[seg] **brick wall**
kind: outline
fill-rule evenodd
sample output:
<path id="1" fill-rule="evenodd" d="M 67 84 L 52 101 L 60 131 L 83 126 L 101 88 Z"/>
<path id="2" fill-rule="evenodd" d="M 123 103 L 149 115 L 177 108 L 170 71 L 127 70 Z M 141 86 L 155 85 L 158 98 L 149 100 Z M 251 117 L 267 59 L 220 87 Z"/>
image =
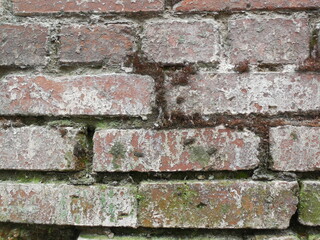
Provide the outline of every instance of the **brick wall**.
<path id="1" fill-rule="evenodd" d="M 320 0 L 289 1 L 277 0 L 264 1 L 248 0 L 152 0 L 89 0 L 0 0 L 0 239 L 13 240 L 59 239 L 63 240 L 114 239 L 118 240 L 177 239 L 260 240 L 320 240 Z"/>

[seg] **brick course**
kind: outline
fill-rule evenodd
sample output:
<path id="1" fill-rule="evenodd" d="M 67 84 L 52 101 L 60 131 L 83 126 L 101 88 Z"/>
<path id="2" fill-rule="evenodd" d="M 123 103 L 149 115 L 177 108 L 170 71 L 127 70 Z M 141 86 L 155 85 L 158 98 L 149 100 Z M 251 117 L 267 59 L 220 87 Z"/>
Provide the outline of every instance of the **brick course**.
<path id="1" fill-rule="evenodd" d="M 187 20 L 189 21 L 178 20 L 174 21 L 154 21 L 146 23 L 143 34 L 142 49 L 145 53 L 147 57 L 154 61 L 168 64 L 177 63 L 182 63 L 186 61 L 191 62 L 213 62 L 219 60 L 220 40 L 220 36 L 218 30 L 219 26 L 217 22 L 212 20 L 201 21 Z"/>
<path id="2" fill-rule="evenodd" d="M 1 57 L 0 60 L 0 66 L 24 66 L 45 65 L 47 61 L 46 58 L 48 47 L 47 48 L 49 31 L 48 27 L 36 24 L 24 24 L 19 25 L 9 24 L 0 24 L 0 41 L 1 39 L 0 52 Z"/>
<path id="3" fill-rule="evenodd" d="M 0 82 L 0 113 L 8 115 L 65 115 L 126 115 L 137 116 L 150 114 L 153 102 L 154 83 L 152 78 L 146 76 L 119 74 L 109 74 L 111 75 L 91 76 L 56 77 L 42 76 L 9 76 Z"/>
<path id="4" fill-rule="evenodd" d="M 315 171 L 319 170 L 320 166 L 320 127 L 304 127 L 286 126 L 284 127 L 270 128 L 270 142 L 271 148 L 272 162 L 271 169 L 279 171 Z"/>
<path id="5" fill-rule="evenodd" d="M 302 1 L 296 0 L 289 1 L 273 0 L 266 1 L 244 0 L 240 0 L 236 1 L 228 0 L 223 1 L 223 0 L 216 1 L 202 0 L 183 0 L 175 5 L 174 8 L 177 11 L 185 11 L 189 12 L 198 11 L 227 11 L 260 10 L 268 10 L 287 9 L 291 10 L 304 9 L 315 9 L 319 8 L 319 0 L 306 0 Z"/>
<path id="6" fill-rule="evenodd" d="M 298 189 L 297 182 L 283 182 L 279 181 L 271 182 L 237 181 L 216 181 L 196 182 L 165 182 L 161 183 L 153 182 L 147 182 L 140 185 L 139 192 L 143 197 L 139 205 L 139 224 L 145 227 L 186 228 L 245 228 L 264 229 L 269 228 L 284 229 L 288 227 L 291 216 L 295 213 L 298 200 L 296 193 Z M 282 208 L 284 204 L 287 208 Z"/>
<path id="7" fill-rule="evenodd" d="M 279 64 L 284 63 L 299 63 L 306 59 L 309 55 L 309 47 L 310 37 L 308 23 L 308 19 L 303 17 L 299 18 L 271 17 L 263 17 L 259 16 L 259 17 L 233 19 L 228 22 L 230 43 L 230 61 L 233 63 L 238 63 L 247 60 L 251 63 Z"/>
<path id="8" fill-rule="evenodd" d="M 125 226 L 136 227 L 136 209 L 135 188 L 130 186 L 118 187 L 104 185 L 92 186 L 72 186 L 65 184 L 46 184 L 28 183 L 24 184 L 8 183 L 0 183 L 0 197 L 1 201 L 0 210 L 0 219 L 2 222 L 7 221 L 22 223 L 55 224 L 60 225 L 97 226 Z"/>
<path id="9" fill-rule="evenodd" d="M 185 86 L 173 86 L 168 83 L 167 86 L 166 98 L 168 102 L 168 107 L 169 111 L 179 111 L 189 115 L 194 113 L 207 114 L 224 113 L 239 114 L 260 113 L 275 114 L 281 112 L 309 111 L 313 110 L 316 111 L 320 109 L 319 89 L 320 83 L 320 75 L 316 74 L 297 74 L 275 73 L 253 73 L 237 74 L 229 73 L 223 74 L 200 73 L 190 77 L 189 84 Z M 181 104 L 177 103 L 178 97 L 185 99 Z"/>
<path id="10" fill-rule="evenodd" d="M 114 0 L 110 1 L 105 0 L 99 1 L 80 2 L 74 1 L 62 0 L 49 0 L 45 1 L 39 0 L 13 0 L 13 9 L 16 14 L 22 15 L 46 14 L 63 12 L 72 13 L 90 12 L 101 13 L 139 12 L 155 12 L 162 11 L 164 7 L 164 1 L 162 0 L 148 1 L 146 0 L 134 2 L 133 1 L 125 0 L 120 3 Z"/>
<path id="11" fill-rule="evenodd" d="M 76 26 L 66 26 L 62 27 L 60 41 L 61 41 L 60 62 L 65 64 L 78 63 L 100 63 L 104 61 L 110 64 L 118 64 L 123 62 L 128 55 L 132 55 L 135 47 L 134 29 L 130 25 L 120 24 L 111 24 L 103 27 L 99 25 L 91 26 L 80 25 Z"/>
<path id="12" fill-rule="evenodd" d="M 0 154 L 1 158 L 0 165 L 0 169 L 23 170 L 59 171 L 76 170 L 82 169 L 85 167 L 84 162 L 86 157 L 85 152 L 88 148 L 85 134 L 85 130 L 80 128 L 64 127 L 55 128 L 51 127 L 32 126 L 28 127 L 14 128 L 0 129 Z"/>
<path id="13" fill-rule="evenodd" d="M 253 169 L 257 167 L 259 163 L 258 154 L 258 147 L 260 140 L 255 134 L 247 130 L 242 132 L 229 129 L 222 126 L 214 128 L 192 129 L 161 131 L 147 130 L 118 130 L 114 129 L 106 130 L 99 130 L 95 133 L 94 140 L 94 161 L 93 169 L 96 171 L 137 171 L 146 172 L 150 171 L 154 172 L 165 171 L 189 171 L 212 170 L 243 170 Z"/>

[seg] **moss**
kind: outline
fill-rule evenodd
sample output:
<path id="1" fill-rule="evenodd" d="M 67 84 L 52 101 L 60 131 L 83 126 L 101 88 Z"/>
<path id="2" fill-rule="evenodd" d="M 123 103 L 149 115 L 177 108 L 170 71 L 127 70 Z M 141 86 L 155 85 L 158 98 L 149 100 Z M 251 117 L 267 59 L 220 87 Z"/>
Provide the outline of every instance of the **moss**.
<path id="1" fill-rule="evenodd" d="M 105 240 L 110 239 L 109 237 L 100 235 L 92 234 L 81 234 L 80 237 L 86 239 L 92 239 L 101 240 Z"/>
<path id="2" fill-rule="evenodd" d="M 51 121 L 47 123 L 48 126 L 53 127 L 81 127 L 84 125 L 82 124 L 73 122 L 69 120 L 58 120 L 54 121 Z"/>
<path id="3" fill-rule="evenodd" d="M 101 121 L 97 122 L 94 124 L 96 128 L 106 129 L 115 128 L 119 128 L 121 126 L 121 122 L 119 121 L 115 120 L 113 121 Z"/>
<path id="4" fill-rule="evenodd" d="M 235 174 L 234 178 L 236 179 L 240 179 L 247 178 L 251 177 L 251 173 L 247 172 L 238 171 L 240 172 L 235 172 Z"/>
<path id="5" fill-rule="evenodd" d="M 206 149 L 204 147 L 200 146 L 195 146 L 191 147 L 191 160 L 195 162 L 199 162 L 202 166 L 206 165 L 210 160 L 210 155 Z"/>
<path id="6" fill-rule="evenodd" d="M 43 182 L 43 178 L 42 177 L 34 176 L 29 177 L 29 176 L 21 174 L 21 175 L 18 176 L 18 182 L 21 183 L 41 183 Z"/>
<path id="7" fill-rule="evenodd" d="M 315 224 L 319 224 L 320 222 L 320 194 L 317 189 L 313 189 L 312 187 L 305 188 L 307 187 L 303 186 L 302 187 L 300 191 L 300 199 L 298 208 L 299 210 L 299 217 L 305 222 L 310 222 Z"/>
<path id="8" fill-rule="evenodd" d="M 319 240 L 320 238 L 320 234 L 313 234 L 308 236 L 308 240 Z"/>
<path id="9" fill-rule="evenodd" d="M 182 186 L 178 186 L 176 192 L 175 191 L 176 196 L 180 197 L 186 202 L 190 201 L 191 200 L 195 197 L 198 196 L 198 192 L 195 191 L 191 189 L 189 185 L 184 185 Z"/>
<path id="10" fill-rule="evenodd" d="M 139 201 L 143 201 L 145 198 L 145 196 L 141 194 L 136 194 L 135 198 Z"/>

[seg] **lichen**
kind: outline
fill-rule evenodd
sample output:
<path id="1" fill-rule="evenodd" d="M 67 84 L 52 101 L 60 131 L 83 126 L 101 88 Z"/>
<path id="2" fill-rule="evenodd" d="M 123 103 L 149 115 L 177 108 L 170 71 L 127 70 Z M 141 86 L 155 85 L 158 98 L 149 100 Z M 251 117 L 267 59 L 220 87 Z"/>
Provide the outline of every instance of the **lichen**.
<path id="1" fill-rule="evenodd" d="M 192 146 L 191 149 L 191 159 L 192 161 L 200 163 L 203 166 L 207 164 L 210 160 L 210 155 L 206 149 L 204 147 L 200 146 Z"/>
<path id="2" fill-rule="evenodd" d="M 109 152 L 109 153 L 113 155 L 113 159 L 112 163 L 115 169 L 118 169 L 120 167 L 117 160 L 125 158 L 126 150 L 125 146 L 120 142 L 115 142 L 113 146 L 111 148 Z"/>

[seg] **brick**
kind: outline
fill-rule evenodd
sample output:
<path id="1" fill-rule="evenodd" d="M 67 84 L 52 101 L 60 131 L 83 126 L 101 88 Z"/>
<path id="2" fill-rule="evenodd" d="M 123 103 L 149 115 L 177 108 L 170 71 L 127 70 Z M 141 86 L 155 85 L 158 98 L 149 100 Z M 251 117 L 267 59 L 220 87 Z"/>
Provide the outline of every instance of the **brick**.
<path id="1" fill-rule="evenodd" d="M 282 232 L 274 234 L 258 234 L 254 236 L 247 238 L 249 240 L 298 240 L 300 239 L 298 235 L 296 233 L 289 231 L 286 231 Z"/>
<path id="2" fill-rule="evenodd" d="M 114 116 L 124 115 L 137 116 L 150 114 L 152 109 L 154 88 L 154 83 L 153 79 L 147 76 L 119 74 L 110 74 L 108 75 L 52 77 L 46 76 L 8 76 L 0 82 L 0 114 L 7 115 L 56 115 L 116 115 Z"/>
<path id="3" fill-rule="evenodd" d="M 60 57 L 60 62 L 65 63 L 100 63 L 104 61 L 108 62 L 110 64 L 114 64 L 124 62 L 127 56 L 133 53 L 135 46 L 134 30 L 130 25 L 124 24 L 111 24 L 106 26 L 102 25 L 86 26 L 82 25 L 62 26 L 60 40 L 61 44 Z"/>
<path id="4" fill-rule="evenodd" d="M 215 170 L 244 170 L 253 169 L 257 167 L 259 163 L 258 154 L 258 149 L 260 138 L 246 129 L 242 132 L 229 129 L 222 126 L 214 128 L 206 128 L 175 130 L 165 130 L 161 131 L 140 129 L 138 130 L 123 130 L 115 129 L 99 130 L 95 132 L 94 139 L 94 152 L 93 169 L 98 172 L 105 171 L 113 172 L 118 171 L 122 172 L 133 171 L 146 172 L 151 171 L 155 172 L 166 171 L 192 171 Z"/>
<path id="5" fill-rule="evenodd" d="M 308 19 L 303 17 L 294 19 L 277 17 L 274 18 L 258 16 L 257 17 L 247 18 L 233 19 L 228 22 L 230 45 L 230 59 L 233 64 L 247 60 L 252 63 L 279 64 L 289 64 L 302 62 L 304 60 L 309 56 L 309 45 L 310 37 L 308 23 Z"/>
<path id="6" fill-rule="evenodd" d="M 168 109 L 171 111 L 180 111 L 186 114 L 191 114 L 195 113 L 206 114 L 225 113 L 238 114 L 261 113 L 274 114 L 282 112 L 311 111 L 312 110 L 316 111 L 320 109 L 320 100 L 319 96 L 320 86 L 320 75 L 316 74 L 298 74 L 276 73 L 262 73 L 242 74 L 224 73 L 220 74 L 208 73 L 201 73 L 190 77 L 188 86 L 173 86 L 167 83 L 167 89 L 166 98 L 168 102 Z M 176 101 L 178 97 L 185 100 L 181 103 Z"/>
<path id="7" fill-rule="evenodd" d="M 29 66 L 42 65 L 46 64 L 47 47 L 48 33 L 48 28 L 37 24 L 16 25 L 8 24 L 1 24 L 0 27 L 0 56 L 1 54 L 0 62 L 0 66 Z"/>
<path id="8" fill-rule="evenodd" d="M 271 169 L 279 171 L 316 171 L 320 169 L 320 127 L 306 127 L 286 126 L 284 127 L 278 127 L 270 129 L 270 147 L 271 151 L 272 159 Z"/>
<path id="9" fill-rule="evenodd" d="M 242 240 L 242 238 L 230 235 L 225 236 L 221 235 L 202 235 L 198 236 L 181 237 L 169 236 L 158 237 L 152 236 L 153 237 L 134 236 L 116 236 L 112 237 L 112 239 L 117 240 L 149 240 L 147 239 L 156 240 L 172 240 L 179 239 L 184 240 L 182 239 L 189 240 L 187 239 L 194 240 Z M 78 239 L 79 240 L 89 240 L 93 239 L 98 240 L 110 240 L 110 237 L 106 235 L 91 234 L 87 234 L 81 233 Z"/>
<path id="10" fill-rule="evenodd" d="M 142 182 L 139 189 L 140 202 L 139 203 L 139 217 L 138 221 L 141 226 L 159 228 L 163 227 L 178 228 L 242 228 L 265 229 L 271 228 L 278 229 L 288 228 L 291 216 L 295 213 L 298 200 L 296 193 L 298 189 L 298 182 L 287 182 L 281 181 L 263 182 L 232 180 L 224 180 L 220 181 L 196 181 L 154 182 Z"/>
<path id="11" fill-rule="evenodd" d="M 255 0 L 239 0 L 235 1 L 233 0 L 220 0 L 216 1 L 204 0 L 183 0 L 174 6 L 174 10 L 179 11 L 185 11 L 189 12 L 196 11 L 238 11 L 247 10 L 245 11 L 252 10 L 268 10 L 287 9 L 291 10 L 306 9 L 315 9 L 319 8 L 320 0 L 303 0 L 305 1 L 297 0 L 286 1 L 280 0 L 257 1 Z"/>
<path id="12" fill-rule="evenodd" d="M 85 152 L 87 147 L 86 138 L 82 128 L 62 127 L 56 128 L 36 126 L 26 126 L 28 127 L 0 129 L 0 154 L 1 158 L 0 165 L 0 169 L 13 170 L 20 170 L 63 171 L 83 169 L 84 167 L 85 154 L 81 155 L 77 152 Z"/>
<path id="13" fill-rule="evenodd" d="M 1 182 L 0 187 L 0 218 L 1 222 L 9 221 L 16 223 L 50 224 L 63 225 L 94 226 L 125 226 L 136 227 L 136 201 L 135 196 L 136 188 L 129 186 L 116 186 L 118 187 L 104 185 L 86 186 L 75 186 L 64 184 L 48 184 L 28 183 L 22 184 Z"/>
<path id="14" fill-rule="evenodd" d="M 115 0 L 84 1 L 68 0 L 45 0 L 47 1 L 39 0 L 13 0 L 13 9 L 15 14 L 22 15 L 46 14 L 63 12 L 70 13 L 92 12 L 94 13 L 106 13 L 137 12 L 156 12 L 164 10 L 164 0 L 158 0 L 150 1 L 146 0 L 136 1 L 124 0 L 120 2 Z"/>
<path id="15" fill-rule="evenodd" d="M 207 62 L 218 61 L 218 56 L 220 47 L 219 44 L 219 38 L 218 23 L 213 20 L 200 21 L 188 20 L 171 20 L 169 21 L 154 21 L 146 23 L 143 34 L 142 45 L 142 49 L 148 58 L 154 61 L 170 64 L 177 63 L 182 63 L 186 61 L 191 62 Z"/>
<path id="16" fill-rule="evenodd" d="M 56 240 L 70 240 L 74 239 L 74 232 L 72 229 L 68 228 L 56 227 L 52 226 L 48 227 L 39 225 L 34 226 L 30 225 L 26 226 L 19 225 L 19 226 L 11 224 L 1 223 L 0 228 L 0 239 L 5 240 L 30 240 L 28 239 L 37 240 L 41 240 L 46 239 L 51 240 L 55 239 Z"/>
<path id="17" fill-rule="evenodd" d="M 320 183 L 319 181 L 305 180 L 300 182 L 300 194 L 299 199 L 300 199 L 298 211 L 298 219 L 301 224 L 311 226 L 320 226 Z"/>

